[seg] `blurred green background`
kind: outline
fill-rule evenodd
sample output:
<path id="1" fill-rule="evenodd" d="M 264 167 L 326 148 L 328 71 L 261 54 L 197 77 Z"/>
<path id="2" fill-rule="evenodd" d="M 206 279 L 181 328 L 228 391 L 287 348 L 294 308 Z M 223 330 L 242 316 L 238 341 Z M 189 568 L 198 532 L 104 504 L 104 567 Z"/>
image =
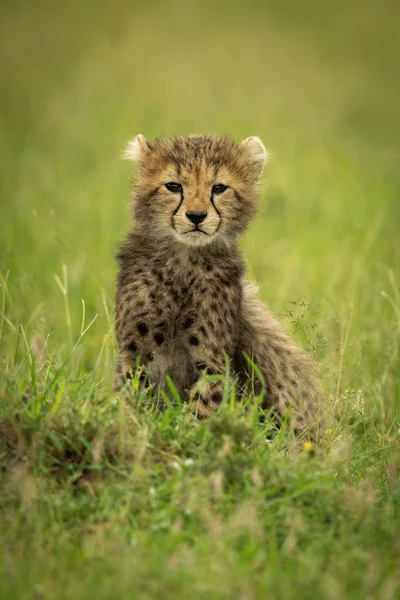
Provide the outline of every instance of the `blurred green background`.
<path id="1" fill-rule="evenodd" d="M 0 266 L 3 277 L 8 273 L 7 314 L 14 324 L 22 323 L 29 339 L 38 332 L 47 338 L 50 353 L 63 356 L 81 328 L 81 299 L 85 300 L 87 321 L 100 314 L 89 334 L 81 357 L 89 370 L 106 336 L 112 349 L 112 326 L 107 310 L 112 314 L 116 266 L 112 254 L 127 229 L 131 166 L 119 159 L 127 140 L 139 132 L 149 137 L 191 133 L 229 134 L 238 139 L 258 134 L 272 154 L 267 166 L 261 198 L 261 213 L 245 237 L 243 248 L 253 277 L 260 284 L 262 296 L 281 318 L 289 309 L 310 325 L 318 324 L 328 389 L 336 392 L 341 384 L 365 388 L 395 374 L 393 333 L 397 315 L 382 290 L 396 300 L 400 260 L 399 143 L 400 138 L 398 48 L 400 5 L 396 0 L 306 1 L 183 1 L 39 2 L 2 2 L 0 26 L 1 159 Z M 64 301 L 54 275 L 62 276 L 68 274 L 69 328 Z M 104 368 L 107 386 L 112 373 L 112 359 Z M 345 357 L 338 346 L 348 332 Z M 305 300 L 312 308 L 292 305 Z M 13 353 L 12 331 L 8 343 Z"/>

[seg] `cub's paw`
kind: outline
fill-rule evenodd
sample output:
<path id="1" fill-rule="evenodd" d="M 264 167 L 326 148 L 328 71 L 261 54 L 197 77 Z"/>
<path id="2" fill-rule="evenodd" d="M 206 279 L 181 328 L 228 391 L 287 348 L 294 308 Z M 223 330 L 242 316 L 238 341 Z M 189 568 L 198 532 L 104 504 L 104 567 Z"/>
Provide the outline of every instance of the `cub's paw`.
<path id="1" fill-rule="evenodd" d="M 223 398 L 224 384 L 221 380 L 214 383 L 200 381 L 195 387 L 193 391 L 191 410 L 198 418 L 202 419 L 208 416 L 219 407 Z"/>
<path id="2" fill-rule="evenodd" d="M 137 367 L 136 366 L 135 370 L 130 369 L 124 372 L 117 370 L 114 378 L 113 389 L 114 392 L 119 392 L 128 386 L 133 388 L 135 390 L 142 390 L 150 386 L 149 377 L 148 371 L 144 365 L 141 365 Z"/>

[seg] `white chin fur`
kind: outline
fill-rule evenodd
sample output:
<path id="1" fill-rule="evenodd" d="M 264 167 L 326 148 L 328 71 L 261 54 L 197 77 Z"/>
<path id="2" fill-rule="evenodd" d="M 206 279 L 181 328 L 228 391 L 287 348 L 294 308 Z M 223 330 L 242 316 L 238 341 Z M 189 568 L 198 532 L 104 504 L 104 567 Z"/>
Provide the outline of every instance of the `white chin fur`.
<path id="1" fill-rule="evenodd" d="M 209 244 L 214 239 L 215 235 L 207 235 L 203 233 L 194 231 L 189 233 L 181 234 L 175 231 L 175 235 L 180 242 L 188 246 L 205 246 Z"/>

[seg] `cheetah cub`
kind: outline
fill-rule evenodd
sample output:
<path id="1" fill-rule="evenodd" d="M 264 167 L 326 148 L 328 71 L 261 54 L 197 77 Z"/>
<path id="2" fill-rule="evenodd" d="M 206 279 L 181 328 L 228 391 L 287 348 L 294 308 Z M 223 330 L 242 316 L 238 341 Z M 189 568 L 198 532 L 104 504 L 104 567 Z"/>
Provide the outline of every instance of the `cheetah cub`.
<path id="1" fill-rule="evenodd" d="M 117 286 L 116 311 L 116 330 L 119 353 L 117 369 L 119 377 L 129 377 L 139 357 L 149 368 L 149 379 L 159 386 L 169 374 L 183 399 L 196 398 L 195 406 L 198 416 L 206 416 L 222 402 L 223 381 L 201 388 L 195 384 L 204 369 L 210 374 L 222 374 L 226 368 L 226 356 L 242 387 L 251 380 L 258 394 L 263 386 L 255 377 L 244 355 L 251 357 L 264 378 L 264 409 L 271 408 L 284 417 L 289 408 L 297 430 L 307 429 L 316 418 L 319 394 L 311 362 L 255 296 L 255 288 L 246 282 L 242 257 L 238 249 L 238 239 L 257 210 L 257 190 L 267 153 L 259 137 L 249 137 L 239 144 L 227 137 L 189 136 L 150 142 L 139 134 L 128 146 L 125 157 L 136 163 L 137 175 L 132 201 L 135 227 L 122 245 L 118 257 L 120 267 Z"/>

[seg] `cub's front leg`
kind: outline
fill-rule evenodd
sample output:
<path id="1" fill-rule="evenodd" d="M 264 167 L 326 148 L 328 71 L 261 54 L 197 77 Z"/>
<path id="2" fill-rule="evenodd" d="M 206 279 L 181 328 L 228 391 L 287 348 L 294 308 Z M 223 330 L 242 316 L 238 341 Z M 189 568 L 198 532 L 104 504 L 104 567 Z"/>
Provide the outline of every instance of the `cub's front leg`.
<path id="1" fill-rule="evenodd" d="M 117 366 L 117 373 L 120 378 L 127 379 L 135 369 L 138 357 L 144 365 L 152 360 L 155 352 L 165 344 L 168 334 L 168 323 L 165 315 L 155 305 L 155 296 L 153 287 L 148 278 L 130 278 L 126 284 L 121 275 L 117 292 L 116 313 L 116 331 L 119 355 Z"/>
<path id="2" fill-rule="evenodd" d="M 220 284 L 219 288 L 215 287 L 214 292 L 201 298 L 196 299 L 194 314 L 187 318 L 184 327 L 186 334 L 186 343 L 192 360 L 199 372 L 206 369 L 207 373 L 213 375 L 221 375 L 221 380 L 211 383 L 205 382 L 200 387 L 196 381 L 189 395 L 197 400 L 193 406 L 193 410 L 201 417 L 205 417 L 218 407 L 221 403 L 224 391 L 224 383 L 222 379 L 226 370 L 226 359 L 231 360 L 234 356 L 238 335 L 237 322 L 240 304 L 240 290 L 232 286 Z"/>

